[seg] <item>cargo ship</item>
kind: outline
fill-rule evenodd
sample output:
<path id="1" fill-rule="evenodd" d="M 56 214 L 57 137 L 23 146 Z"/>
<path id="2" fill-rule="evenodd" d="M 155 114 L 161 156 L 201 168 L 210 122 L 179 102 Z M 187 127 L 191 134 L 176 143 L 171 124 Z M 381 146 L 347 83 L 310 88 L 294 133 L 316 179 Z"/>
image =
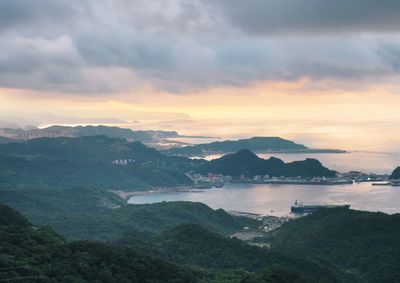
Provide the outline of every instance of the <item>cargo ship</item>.
<path id="1" fill-rule="evenodd" d="M 291 206 L 291 213 L 300 213 L 298 214 L 312 213 L 322 208 L 337 208 L 339 207 L 349 209 L 350 207 L 350 205 L 306 205 L 305 205 L 301 202 L 297 202 L 299 201 L 295 200 L 294 205 Z"/>

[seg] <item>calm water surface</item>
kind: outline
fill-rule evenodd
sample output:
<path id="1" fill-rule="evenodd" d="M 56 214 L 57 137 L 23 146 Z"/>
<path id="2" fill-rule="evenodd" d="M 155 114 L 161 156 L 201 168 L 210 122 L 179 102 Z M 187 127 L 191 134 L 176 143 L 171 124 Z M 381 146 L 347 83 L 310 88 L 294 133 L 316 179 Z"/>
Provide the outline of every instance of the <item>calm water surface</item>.
<path id="1" fill-rule="evenodd" d="M 362 184 L 325 186 L 313 185 L 283 185 L 261 184 L 226 184 L 224 188 L 203 190 L 196 192 L 168 193 L 157 193 L 132 197 L 128 202 L 136 204 L 151 203 L 165 201 L 187 201 L 202 202 L 215 209 L 221 208 L 225 210 L 233 210 L 281 216 L 289 213 L 290 207 L 295 199 L 301 200 L 306 204 L 350 204 L 353 209 L 372 211 L 380 211 L 391 214 L 400 212 L 400 187 L 380 186 L 373 186 L 369 183 L 360 183 Z"/>
<path id="2" fill-rule="evenodd" d="M 287 215 L 293 202 L 297 199 L 307 204 L 350 204 L 353 209 L 373 211 L 381 211 L 387 213 L 400 213 L 400 187 L 380 186 L 372 186 L 369 182 L 360 184 L 323 186 L 313 185 L 283 185 L 261 184 L 226 184 L 224 188 L 203 190 L 198 192 L 174 193 L 157 193 L 132 197 L 128 202 L 137 204 L 167 201 L 189 201 L 202 202 L 215 209 L 221 208 L 227 210 L 233 210 L 274 215 Z M 324 166 L 342 172 L 356 170 L 371 173 L 390 174 L 400 163 L 400 155 L 395 153 L 365 152 L 351 152 L 343 154 L 259 154 L 261 158 L 277 157 L 287 162 L 309 158 L 315 158 L 321 161 Z M 219 156 L 207 156 L 208 161 Z"/>

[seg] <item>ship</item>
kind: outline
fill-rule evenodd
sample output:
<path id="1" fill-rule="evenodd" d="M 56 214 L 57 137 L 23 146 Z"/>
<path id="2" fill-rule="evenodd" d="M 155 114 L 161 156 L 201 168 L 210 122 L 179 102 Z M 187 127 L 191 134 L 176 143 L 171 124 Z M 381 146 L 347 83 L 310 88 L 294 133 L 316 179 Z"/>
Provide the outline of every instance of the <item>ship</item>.
<path id="1" fill-rule="evenodd" d="M 374 182 L 373 181 L 372 186 L 388 186 L 392 184 L 389 182 Z"/>
<path id="2" fill-rule="evenodd" d="M 347 204 L 343 205 L 304 205 L 303 203 L 296 200 L 295 199 L 294 205 L 291 206 L 291 213 L 296 213 L 301 214 L 312 213 L 322 208 L 342 208 L 349 209 L 350 207 L 351 206 Z"/>

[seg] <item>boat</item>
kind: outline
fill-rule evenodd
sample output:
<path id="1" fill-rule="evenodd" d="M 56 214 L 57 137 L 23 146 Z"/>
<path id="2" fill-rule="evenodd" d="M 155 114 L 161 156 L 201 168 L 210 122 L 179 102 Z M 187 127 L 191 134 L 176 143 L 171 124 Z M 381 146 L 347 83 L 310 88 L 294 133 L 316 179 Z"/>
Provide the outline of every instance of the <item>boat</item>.
<path id="1" fill-rule="evenodd" d="M 299 202 L 296 200 L 295 199 L 294 205 L 291 206 L 291 213 L 297 213 L 301 214 L 312 213 L 320 209 L 325 208 L 342 208 L 349 209 L 350 207 L 351 206 L 347 204 L 343 205 L 305 205 L 301 202 Z"/>
<path id="2" fill-rule="evenodd" d="M 390 182 L 376 182 L 372 183 L 372 186 L 389 186 L 390 184 Z"/>

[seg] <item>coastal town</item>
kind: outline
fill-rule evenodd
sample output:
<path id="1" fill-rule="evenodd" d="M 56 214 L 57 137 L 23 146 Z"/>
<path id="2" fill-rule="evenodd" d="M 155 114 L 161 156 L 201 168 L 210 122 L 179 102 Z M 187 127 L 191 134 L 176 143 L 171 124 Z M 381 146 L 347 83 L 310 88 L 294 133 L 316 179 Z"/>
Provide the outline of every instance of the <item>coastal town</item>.
<path id="1" fill-rule="evenodd" d="M 318 177 L 306 178 L 298 176 L 296 177 L 283 177 L 285 176 L 278 177 L 266 175 L 247 176 L 241 175 L 235 178 L 231 176 L 210 173 L 206 174 L 202 174 L 190 172 L 186 174 L 193 182 L 195 188 L 200 188 L 204 189 L 213 187 L 220 188 L 227 182 L 236 183 L 267 184 L 277 184 L 310 185 L 334 185 L 349 184 L 365 182 L 370 182 L 374 185 L 395 185 L 400 183 L 394 180 L 390 180 L 390 176 L 387 174 L 373 174 L 375 173 L 368 174 L 357 171 L 352 171 L 345 173 L 338 173 L 336 177 Z"/>

